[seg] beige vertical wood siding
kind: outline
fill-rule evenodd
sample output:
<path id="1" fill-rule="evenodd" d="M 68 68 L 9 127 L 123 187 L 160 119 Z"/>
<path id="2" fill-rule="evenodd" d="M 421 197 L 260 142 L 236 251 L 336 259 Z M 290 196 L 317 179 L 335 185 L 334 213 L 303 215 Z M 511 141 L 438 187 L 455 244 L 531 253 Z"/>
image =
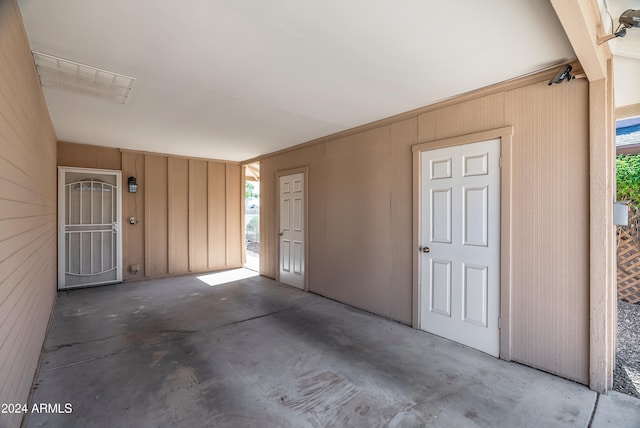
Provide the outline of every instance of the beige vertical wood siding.
<path id="1" fill-rule="evenodd" d="M 242 167 L 238 164 L 226 164 L 226 249 L 227 253 L 226 258 L 226 267 L 238 266 L 242 266 L 242 253 L 243 249 L 242 236 L 242 227 L 245 227 L 241 223 L 242 217 L 241 213 L 244 194 L 241 188 L 242 178 Z"/>
<path id="2" fill-rule="evenodd" d="M 125 280 L 137 280 L 238 267 L 242 265 L 243 252 L 241 214 L 243 198 L 241 168 L 239 164 L 117 149 L 97 146 L 59 142 L 58 165 L 81 167 L 122 170 L 123 184 L 123 276 Z M 138 193 L 128 193 L 127 178 L 135 176 L 138 183 Z M 131 272 L 131 265 L 139 265 L 139 273 Z M 135 217 L 136 224 L 129 224 L 129 217 Z"/>
<path id="3" fill-rule="evenodd" d="M 145 193 L 139 190 L 146 188 L 145 163 L 145 159 L 143 155 L 136 153 L 123 153 L 121 162 L 123 167 L 122 182 L 123 189 L 122 196 L 123 205 L 122 209 L 123 251 L 123 258 L 126 262 L 123 267 L 123 278 L 138 277 L 143 277 L 145 270 L 144 262 L 145 238 L 144 218 L 145 208 Z M 135 177 L 138 184 L 139 191 L 135 193 L 128 193 L 128 177 Z M 134 273 L 129 270 L 130 264 L 136 264 L 139 268 L 138 272 Z M 134 225 L 129 223 L 129 217 L 134 217 L 136 222 Z"/>
<path id="4" fill-rule="evenodd" d="M 276 209 L 275 172 L 302 166 L 309 166 L 309 226 L 308 282 L 310 291 L 407 323 L 412 320 L 412 171 L 411 148 L 413 144 L 509 126 L 514 126 L 512 200 L 513 260 L 511 315 L 513 359 L 583 383 L 588 382 L 589 344 L 589 239 L 588 86 L 583 80 L 551 87 L 546 86 L 547 75 L 524 80 L 424 109 L 411 116 L 403 115 L 396 121 L 390 120 L 375 128 L 368 127 L 345 136 L 327 137 L 324 141 L 263 158 L 261 162 L 261 273 L 274 278 L 277 268 Z"/>
<path id="5" fill-rule="evenodd" d="M 412 177 L 410 173 L 403 172 L 412 170 L 412 152 L 406 148 L 417 143 L 418 121 L 414 119 L 409 119 L 390 125 L 391 162 L 390 167 L 390 187 L 391 257 L 391 280 L 387 287 L 387 294 L 392 294 L 396 297 L 388 301 L 389 314 L 401 314 L 406 312 L 405 302 L 411 302 L 412 296 L 412 290 L 400 285 L 412 282 L 412 230 L 413 220 L 412 207 L 404 203 L 412 200 Z M 411 322 L 411 312 L 408 312 L 408 322 Z"/>
<path id="6" fill-rule="evenodd" d="M 187 159 L 173 158 L 169 158 L 169 191 L 168 195 L 169 213 L 169 273 L 189 272 L 189 267 L 189 182 L 188 178 L 189 166 Z"/>
<path id="7" fill-rule="evenodd" d="M 145 195 L 145 215 L 144 219 L 145 225 L 145 276 L 150 277 L 161 277 L 169 272 L 168 265 L 168 157 L 146 155 L 145 160 L 145 187 L 143 191 Z"/>
<path id="8" fill-rule="evenodd" d="M 208 211 L 208 170 L 207 161 L 199 160 L 189 160 L 189 271 L 203 271 L 207 269 L 208 265 Z"/>
<path id="9" fill-rule="evenodd" d="M 208 162 L 208 244 L 209 248 L 208 253 L 208 265 L 209 269 L 219 269 L 227 266 L 226 261 L 227 256 L 226 209 L 226 165 L 222 163 Z"/>
<path id="10" fill-rule="evenodd" d="M 133 231 L 127 239 L 127 257 L 125 261 L 125 269 L 135 262 L 145 266 L 145 276 L 150 277 L 160 277 L 191 272 L 201 272 L 241 266 L 242 249 L 241 234 L 241 178 L 239 164 L 138 153 L 134 155 L 144 157 L 148 169 L 145 174 L 144 184 L 138 192 L 145 195 L 149 208 L 140 220 L 149 224 L 144 227 L 125 225 L 127 232 Z M 123 151 L 123 177 L 130 175 L 132 170 L 128 170 L 126 159 L 136 153 Z M 141 274 L 126 272 L 125 279 L 141 279 Z M 134 214 L 126 214 L 135 211 L 140 212 L 139 206 L 132 211 L 130 207 L 125 205 L 125 218 Z M 139 239 L 144 245 L 143 250 L 134 243 Z M 144 230 L 144 235 L 139 237 L 136 230 Z"/>
<path id="11" fill-rule="evenodd" d="M 545 82 L 506 92 L 506 119 L 514 128 L 512 193 L 513 215 L 513 258 L 512 269 L 513 293 L 512 356 L 515 360 L 584 382 L 588 382 L 589 352 L 589 179 L 588 91 L 586 82 L 577 81 L 575 85 L 562 85 L 550 91 Z"/>
<path id="12" fill-rule="evenodd" d="M 393 299 L 387 299 L 392 284 L 390 248 L 391 240 L 390 136 L 389 127 L 385 127 L 326 143 L 326 170 L 325 183 L 327 191 L 325 196 L 326 228 L 325 241 L 329 248 L 325 255 L 327 268 L 324 274 L 326 284 L 324 292 L 330 295 L 342 294 L 341 299 L 350 304 L 361 305 L 376 313 L 390 314 L 388 306 Z M 350 285 L 343 289 L 345 283 Z M 314 248 L 312 241 L 310 248 Z"/>
<path id="13" fill-rule="evenodd" d="M 35 69 L 19 11 L 14 0 L 0 1 L 0 115 L 0 403 L 26 403 L 36 369 L 56 291 L 56 138 Z M 16 427 L 20 425 L 21 415 L 0 414 L 0 427 Z"/>

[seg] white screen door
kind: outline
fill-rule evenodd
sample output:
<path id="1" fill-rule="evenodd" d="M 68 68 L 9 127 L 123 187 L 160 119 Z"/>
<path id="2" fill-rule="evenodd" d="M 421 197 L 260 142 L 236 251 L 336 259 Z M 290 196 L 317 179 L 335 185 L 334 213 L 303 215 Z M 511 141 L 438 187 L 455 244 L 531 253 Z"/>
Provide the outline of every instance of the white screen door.
<path id="1" fill-rule="evenodd" d="M 422 228 L 420 261 L 421 265 L 421 295 L 420 328 L 424 330 L 495 356 L 499 355 L 500 248 L 500 139 L 422 152 L 421 156 L 422 204 L 421 208 Z"/>
<path id="2" fill-rule="evenodd" d="M 304 179 L 304 172 L 279 177 L 279 215 L 279 281 L 304 290 L 305 259 L 304 244 L 304 205 L 305 192 Z"/>
<path id="3" fill-rule="evenodd" d="M 121 171 L 98 170 L 58 167 L 58 289 L 66 289 L 75 287 L 122 282 L 121 252 Z"/>

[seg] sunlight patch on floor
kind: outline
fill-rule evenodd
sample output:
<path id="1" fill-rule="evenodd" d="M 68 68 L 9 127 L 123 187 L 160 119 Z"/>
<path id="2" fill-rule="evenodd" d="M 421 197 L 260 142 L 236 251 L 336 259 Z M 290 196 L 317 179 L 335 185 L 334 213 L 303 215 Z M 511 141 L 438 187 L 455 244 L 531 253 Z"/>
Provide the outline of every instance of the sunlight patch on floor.
<path id="1" fill-rule="evenodd" d="M 259 270 L 259 259 L 260 258 L 250 255 L 248 251 L 246 255 L 245 268 L 248 269 L 258 272 Z"/>
<path id="2" fill-rule="evenodd" d="M 623 368 L 629 380 L 636 392 L 636 397 L 638 392 L 640 392 L 640 371 L 637 370 L 632 367 L 624 366 Z"/>
<path id="3" fill-rule="evenodd" d="M 208 274 L 199 276 L 196 278 L 210 286 L 215 286 L 224 284 L 252 277 L 259 276 L 258 272 L 243 268 L 239 268 L 241 269 L 236 269 Z"/>

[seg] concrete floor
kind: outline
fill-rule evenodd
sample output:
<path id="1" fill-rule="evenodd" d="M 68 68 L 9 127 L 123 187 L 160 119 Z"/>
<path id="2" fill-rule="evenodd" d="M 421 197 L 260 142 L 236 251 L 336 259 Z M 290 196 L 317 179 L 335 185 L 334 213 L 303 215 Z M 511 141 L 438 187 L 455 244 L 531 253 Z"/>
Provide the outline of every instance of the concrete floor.
<path id="1" fill-rule="evenodd" d="M 213 275 L 206 279 L 212 286 L 193 276 L 63 292 L 59 295 L 31 403 L 70 403 L 72 412 L 64 414 L 30 413 L 24 425 L 28 427 L 374 427 L 588 427 L 640 427 L 640 400 L 615 393 L 600 397 L 585 387 L 518 364 L 506 362 L 397 323 L 257 276 L 225 283 L 232 279 Z"/>

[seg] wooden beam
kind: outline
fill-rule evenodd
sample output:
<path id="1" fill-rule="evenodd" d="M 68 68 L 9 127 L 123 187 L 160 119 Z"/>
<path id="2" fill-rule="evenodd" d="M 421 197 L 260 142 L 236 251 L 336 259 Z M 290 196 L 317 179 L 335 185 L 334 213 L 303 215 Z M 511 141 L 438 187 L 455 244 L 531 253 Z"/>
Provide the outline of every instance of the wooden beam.
<path id="1" fill-rule="evenodd" d="M 606 78 L 590 82 L 589 94 L 590 100 L 590 366 L 589 387 L 597 392 L 604 393 L 612 386 L 611 382 L 614 363 L 612 349 L 615 345 L 615 332 L 612 328 L 616 321 L 613 306 L 615 299 L 615 231 L 613 223 L 613 203 L 615 195 L 615 171 L 614 166 L 615 146 L 612 129 L 613 115 L 612 85 L 610 79 Z"/>
<path id="2" fill-rule="evenodd" d="M 550 0 L 589 82 L 590 142 L 590 330 L 589 388 L 604 394 L 612 386 L 615 340 L 615 232 L 613 224 L 613 202 L 615 194 L 615 139 L 613 129 L 613 76 L 611 68 L 611 53 L 607 43 L 598 44 L 598 38 L 606 35 L 603 27 L 599 9 L 595 0 Z"/>
<path id="3" fill-rule="evenodd" d="M 615 109 L 615 119 L 622 119 L 640 116 L 640 102 L 639 104 L 635 104 L 619 107 Z"/>
<path id="4" fill-rule="evenodd" d="M 617 310 L 617 247 L 615 227 L 610 232 L 609 239 L 607 243 L 610 249 L 610 256 L 608 260 L 608 272 L 609 276 L 606 291 L 608 299 L 608 306 L 606 316 L 609 330 L 607 348 L 609 353 L 608 358 L 609 364 L 607 368 L 606 377 L 608 389 L 613 388 L 614 380 L 614 373 L 617 343 L 617 321 L 618 317 Z M 611 197 L 614 201 L 616 197 L 615 141 L 616 143 L 614 82 L 613 73 L 613 58 L 608 60 L 607 98 L 607 147 L 606 151 L 610 161 L 608 162 L 609 170 L 609 185 L 611 189 Z M 613 210 L 611 210 L 611 223 L 613 223 Z"/>
<path id="5" fill-rule="evenodd" d="M 578 59 L 590 81 L 596 81 L 607 77 L 607 61 L 612 57 L 607 43 L 597 44 L 598 37 L 605 36 L 599 10 L 594 0 L 550 0 L 552 4 Z"/>

